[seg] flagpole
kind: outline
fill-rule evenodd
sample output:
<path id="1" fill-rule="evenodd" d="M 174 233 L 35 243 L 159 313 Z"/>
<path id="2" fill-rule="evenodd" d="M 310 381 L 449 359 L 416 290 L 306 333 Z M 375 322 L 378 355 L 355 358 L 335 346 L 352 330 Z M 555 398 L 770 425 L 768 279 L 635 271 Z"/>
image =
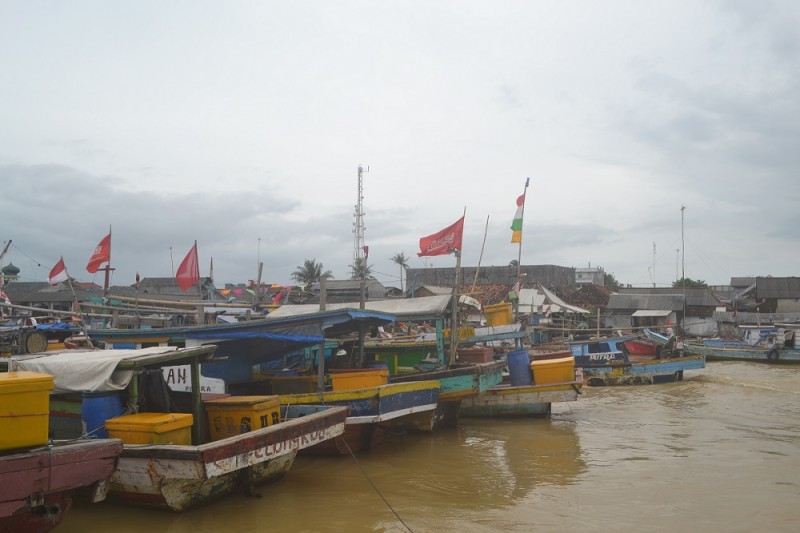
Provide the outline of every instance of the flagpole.
<path id="1" fill-rule="evenodd" d="M 106 263 L 105 270 L 103 296 L 103 302 L 108 304 L 108 298 L 110 286 L 111 257 L 111 241 L 112 227 L 110 223 L 109 228 L 109 243 L 108 260 Z M 107 325 L 106 319 L 103 319 L 103 328 Z"/>
<path id="2" fill-rule="evenodd" d="M 521 229 L 520 234 L 520 239 L 518 244 L 518 248 L 517 281 L 519 281 L 521 277 L 521 261 L 522 241 L 524 232 Z M 526 194 L 530 179 L 528 176 L 526 179 L 523 195 L 522 216 L 523 225 L 524 223 L 524 215 L 526 199 Z"/>
<path id="3" fill-rule="evenodd" d="M 109 225 L 109 246 L 108 261 L 106 262 L 105 273 L 104 288 L 103 293 L 103 297 L 107 299 L 110 283 L 111 259 L 111 241 L 112 227 L 113 226 Z"/>
<path id="4" fill-rule="evenodd" d="M 488 232 L 489 214 L 487 217 L 485 228 L 484 236 L 479 259 L 474 278 L 473 283 L 470 290 L 470 295 L 474 292 L 478 277 L 481 264 L 487 236 Z"/>
<path id="5" fill-rule="evenodd" d="M 460 273 L 461 257 L 461 250 L 455 247 L 454 252 L 456 256 L 456 264 L 454 278 L 454 283 L 451 306 L 451 334 L 449 366 L 454 365 L 456 361 L 458 342 L 458 318 L 457 314 L 458 308 L 458 289 Z M 463 212 L 462 219 L 465 219 L 466 211 L 466 206 Z"/>

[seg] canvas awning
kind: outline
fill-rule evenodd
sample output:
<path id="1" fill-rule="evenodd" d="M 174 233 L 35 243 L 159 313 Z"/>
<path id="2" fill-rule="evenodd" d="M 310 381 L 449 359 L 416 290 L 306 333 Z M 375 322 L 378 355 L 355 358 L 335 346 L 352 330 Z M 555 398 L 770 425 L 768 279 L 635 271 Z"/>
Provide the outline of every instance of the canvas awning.
<path id="1" fill-rule="evenodd" d="M 669 310 L 637 310 L 631 315 L 634 317 L 667 317 L 673 312 Z"/>

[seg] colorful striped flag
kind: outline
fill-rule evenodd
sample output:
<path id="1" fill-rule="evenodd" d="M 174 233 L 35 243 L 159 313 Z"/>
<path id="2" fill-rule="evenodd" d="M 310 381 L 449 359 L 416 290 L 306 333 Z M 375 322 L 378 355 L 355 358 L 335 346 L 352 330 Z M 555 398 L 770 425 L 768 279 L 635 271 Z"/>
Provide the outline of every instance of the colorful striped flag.
<path id="1" fill-rule="evenodd" d="M 512 234 L 511 243 L 521 243 L 522 238 L 523 216 L 525 197 L 525 192 L 517 198 L 516 203 L 517 206 L 515 215 L 511 226 Z"/>

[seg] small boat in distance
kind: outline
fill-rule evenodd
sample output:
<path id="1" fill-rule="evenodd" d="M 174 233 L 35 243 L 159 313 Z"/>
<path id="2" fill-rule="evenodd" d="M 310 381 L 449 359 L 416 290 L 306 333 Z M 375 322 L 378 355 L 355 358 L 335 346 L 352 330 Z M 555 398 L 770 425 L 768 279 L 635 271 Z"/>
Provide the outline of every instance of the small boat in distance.
<path id="1" fill-rule="evenodd" d="M 569 349 L 575 359 L 575 365 L 583 371 L 584 383 L 589 386 L 647 384 L 681 381 L 686 371 L 705 368 L 705 357 L 699 354 L 686 354 L 683 349 L 675 348 L 675 336 L 669 338 L 664 346 L 658 346 L 653 341 L 650 354 L 633 354 L 629 349 L 631 337 L 598 338 L 568 343 Z M 641 340 L 636 345 L 638 349 L 644 346 Z"/>

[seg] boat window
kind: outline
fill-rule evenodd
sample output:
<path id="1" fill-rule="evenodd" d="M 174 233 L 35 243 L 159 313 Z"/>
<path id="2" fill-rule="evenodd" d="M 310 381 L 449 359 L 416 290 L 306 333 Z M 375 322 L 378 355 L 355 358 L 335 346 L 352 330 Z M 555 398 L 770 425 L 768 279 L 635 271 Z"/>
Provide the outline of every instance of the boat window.
<path id="1" fill-rule="evenodd" d="M 595 353 L 606 353 L 610 351 L 608 343 L 604 342 L 597 342 L 588 344 L 588 353 L 592 354 Z"/>

